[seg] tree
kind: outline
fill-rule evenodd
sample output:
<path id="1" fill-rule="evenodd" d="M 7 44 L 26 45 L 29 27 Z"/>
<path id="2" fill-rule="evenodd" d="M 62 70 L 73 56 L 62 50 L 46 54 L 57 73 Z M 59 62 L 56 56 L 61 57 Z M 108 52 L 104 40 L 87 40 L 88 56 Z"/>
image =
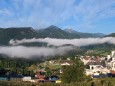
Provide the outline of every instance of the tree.
<path id="1" fill-rule="evenodd" d="M 34 70 L 38 69 L 37 68 L 36 65 L 33 64 L 29 67 L 28 68 L 30 74 L 28 75 L 34 75 Z"/>
<path id="2" fill-rule="evenodd" d="M 79 81 L 84 77 L 84 66 L 82 62 L 81 63 L 80 59 L 76 59 L 73 63 L 72 65 L 64 67 L 64 71 L 61 77 L 63 82 L 67 83 Z"/>
<path id="3" fill-rule="evenodd" d="M 51 76 L 51 70 L 47 67 L 45 68 L 46 74 L 46 76 L 49 76 L 47 77 Z"/>

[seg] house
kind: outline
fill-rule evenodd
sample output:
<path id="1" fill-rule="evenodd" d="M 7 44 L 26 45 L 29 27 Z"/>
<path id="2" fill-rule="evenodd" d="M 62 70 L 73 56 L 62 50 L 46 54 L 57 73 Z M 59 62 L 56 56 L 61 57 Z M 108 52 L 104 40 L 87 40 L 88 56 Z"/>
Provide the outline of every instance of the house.
<path id="1" fill-rule="evenodd" d="M 115 71 L 114 70 L 110 70 L 110 74 L 112 75 L 109 76 L 114 77 L 115 77 Z"/>
<path id="2" fill-rule="evenodd" d="M 113 61 L 107 61 L 106 64 L 109 70 L 110 69 L 115 71 L 115 60 Z"/>
<path id="3" fill-rule="evenodd" d="M 111 51 L 111 55 L 107 55 L 107 59 L 106 64 L 108 68 L 109 69 L 115 71 L 115 51 Z"/>
<path id="4" fill-rule="evenodd" d="M 98 76 L 96 74 L 100 75 L 105 75 L 109 73 L 110 71 L 106 68 L 102 66 L 98 66 L 93 69 L 85 69 L 85 74 L 87 75 L 91 75 Z M 103 76 L 101 76 L 101 77 L 102 77 Z"/>
<path id="5" fill-rule="evenodd" d="M 95 74 L 99 74 L 97 75 L 102 74 L 107 74 L 109 70 L 105 67 L 103 65 L 102 61 L 100 57 L 92 57 L 88 58 L 90 60 L 86 63 L 88 64 L 84 64 L 89 66 L 89 69 L 86 69 L 85 72 L 86 75 L 91 75 L 98 76 Z M 85 57 L 85 59 L 86 59 L 86 58 Z"/>
<path id="6" fill-rule="evenodd" d="M 61 63 L 61 66 L 67 66 L 71 65 L 67 62 L 63 63 Z"/>
<path id="7" fill-rule="evenodd" d="M 22 79 L 22 81 L 25 81 L 28 82 L 26 81 L 31 82 L 38 82 L 38 78 L 29 76 L 24 76 Z"/>
<path id="8" fill-rule="evenodd" d="M 93 74 L 93 71 L 89 69 L 85 69 L 85 75 L 87 75 L 88 76 Z"/>
<path id="9" fill-rule="evenodd" d="M 89 57 L 84 57 L 80 60 L 84 62 L 84 64 L 89 66 L 89 69 L 85 69 L 85 73 L 86 75 L 90 75 L 94 78 L 99 78 L 110 77 L 108 76 L 112 77 L 110 76 L 114 77 L 115 75 L 115 51 L 111 51 L 111 54 L 109 55 L 106 56 L 108 57 L 99 58 L 101 57 L 93 57 L 87 58 Z"/>
<path id="10" fill-rule="evenodd" d="M 111 51 L 111 57 L 115 57 L 115 51 Z"/>
<path id="11" fill-rule="evenodd" d="M 115 71 L 115 61 L 112 61 L 111 64 L 112 69 L 111 67 L 111 69 Z"/>
<path id="12" fill-rule="evenodd" d="M 61 60 L 60 63 L 61 66 L 68 66 L 72 65 L 72 61 L 70 60 Z"/>
<path id="13" fill-rule="evenodd" d="M 80 59 L 84 64 L 85 65 L 89 62 L 91 58 L 89 57 L 81 57 Z"/>
<path id="14" fill-rule="evenodd" d="M 25 81 L 31 81 L 31 76 L 25 76 L 27 77 L 23 77 L 22 80 Z"/>
<path id="15" fill-rule="evenodd" d="M 35 77 L 39 79 L 43 79 L 42 80 L 46 77 L 42 75 L 41 76 L 41 72 L 36 72 Z"/>
<path id="16" fill-rule="evenodd" d="M 92 70 L 99 66 L 102 66 L 101 59 L 95 58 L 91 58 L 87 64 L 85 65 L 89 65 L 90 69 Z"/>

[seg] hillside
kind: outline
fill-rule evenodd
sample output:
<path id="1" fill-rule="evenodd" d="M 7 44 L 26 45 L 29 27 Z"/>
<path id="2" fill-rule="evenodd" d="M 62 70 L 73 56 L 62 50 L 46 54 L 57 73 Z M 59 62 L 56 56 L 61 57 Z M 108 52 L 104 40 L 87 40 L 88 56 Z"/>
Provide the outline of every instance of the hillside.
<path id="1" fill-rule="evenodd" d="M 110 33 L 112 34 L 107 35 L 107 37 L 115 37 L 115 33 Z"/>
<path id="2" fill-rule="evenodd" d="M 13 39 L 20 39 L 27 38 L 30 39 L 28 38 L 38 37 L 36 31 L 33 31 L 35 30 L 30 27 L 23 27 L 21 28 L 12 28 L 0 29 L 0 45 L 7 45 L 10 40 Z"/>

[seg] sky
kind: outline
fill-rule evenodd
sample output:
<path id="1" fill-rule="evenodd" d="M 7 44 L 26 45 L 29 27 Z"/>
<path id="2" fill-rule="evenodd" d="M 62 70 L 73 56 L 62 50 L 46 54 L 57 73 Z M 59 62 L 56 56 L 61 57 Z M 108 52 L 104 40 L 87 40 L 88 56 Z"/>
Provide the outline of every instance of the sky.
<path id="1" fill-rule="evenodd" d="M 45 28 L 51 25 L 54 25 L 59 27 L 63 29 L 68 28 L 70 28 L 80 32 L 88 32 L 95 33 L 100 32 L 98 33 L 103 33 L 107 34 L 115 32 L 115 0 L 0 0 L 0 27 L 33 27 L 34 29 L 38 29 Z"/>

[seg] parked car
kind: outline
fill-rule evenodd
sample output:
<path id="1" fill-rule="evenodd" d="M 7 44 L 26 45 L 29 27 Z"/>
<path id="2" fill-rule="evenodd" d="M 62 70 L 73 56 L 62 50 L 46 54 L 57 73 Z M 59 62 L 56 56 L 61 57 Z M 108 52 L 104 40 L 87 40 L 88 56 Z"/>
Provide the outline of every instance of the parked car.
<path id="1" fill-rule="evenodd" d="M 60 78 L 56 75 L 52 75 L 50 78 L 50 81 L 53 82 L 54 82 Z"/>

